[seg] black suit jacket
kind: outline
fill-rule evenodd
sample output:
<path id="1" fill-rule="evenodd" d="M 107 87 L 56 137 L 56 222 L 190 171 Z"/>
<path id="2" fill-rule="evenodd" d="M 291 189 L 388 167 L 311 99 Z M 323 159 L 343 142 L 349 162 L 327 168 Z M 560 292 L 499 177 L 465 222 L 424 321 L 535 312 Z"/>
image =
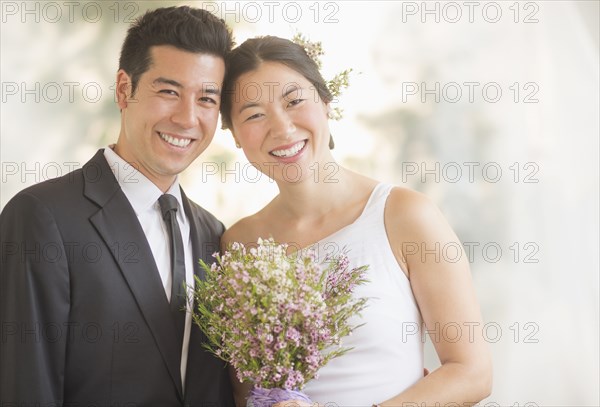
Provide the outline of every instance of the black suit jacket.
<path id="1" fill-rule="evenodd" d="M 226 365 L 202 348 L 203 334 L 194 323 L 191 330 L 185 391 L 183 395 L 174 329 L 165 292 L 150 248 L 135 214 L 100 150 L 93 158 L 80 169 L 59 178 L 41 183 L 21 191 L 6 206 L 0 215 L 1 253 L 0 286 L 0 314 L 2 329 L 0 340 L 0 405 L 144 406 L 228 406 L 234 404 Z M 217 250 L 224 227 L 216 218 L 182 194 L 185 211 L 190 221 L 194 260 L 215 261 L 210 255 Z M 203 273 L 196 261 L 194 273 L 202 279 Z"/>

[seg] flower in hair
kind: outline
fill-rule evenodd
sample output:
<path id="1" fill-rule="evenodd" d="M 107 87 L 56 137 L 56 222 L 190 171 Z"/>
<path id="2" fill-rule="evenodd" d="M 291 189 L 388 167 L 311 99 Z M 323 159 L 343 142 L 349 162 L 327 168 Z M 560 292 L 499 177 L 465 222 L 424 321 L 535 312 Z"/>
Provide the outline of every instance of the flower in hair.
<path id="1" fill-rule="evenodd" d="M 303 47 L 308 56 L 315 62 L 319 70 L 322 68 L 322 62 L 320 58 L 324 53 L 321 42 L 312 42 L 300 33 L 296 33 L 292 39 L 293 42 Z M 333 98 L 336 99 L 341 94 L 343 89 L 346 89 L 349 85 L 349 75 L 352 71 L 352 69 L 347 69 L 335 75 L 333 79 L 326 81 L 326 85 Z M 329 117 L 334 120 L 341 120 L 343 109 L 336 107 L 331 109 Z"/>
<path id="2" fill-rule="evenodd" d="M 337 74 L 333 79 L 329 80 L 326 84 L 334 99 L 338 97 L 341 93 L 341 91 L 349 86 L 349 75 L 352 71 L 352 69 L 347 69 Z M 336 107 L 331 110 L 330 114 L 330 118 L 334 120 L 341 120 L 342 116 L 343 109 Z"/>
<path id="3" fill-rule="evenodd" d="M 324 55 L 321 42 L 313 42 L 309 40 L 304 36 L 300 33 L 296 33 L 291 41 L 303 47 L 308 56 L 316 63 L 318 68 L 321 69 L 322 67 L 322 63 L 320 59 L 320 56 Z"/>

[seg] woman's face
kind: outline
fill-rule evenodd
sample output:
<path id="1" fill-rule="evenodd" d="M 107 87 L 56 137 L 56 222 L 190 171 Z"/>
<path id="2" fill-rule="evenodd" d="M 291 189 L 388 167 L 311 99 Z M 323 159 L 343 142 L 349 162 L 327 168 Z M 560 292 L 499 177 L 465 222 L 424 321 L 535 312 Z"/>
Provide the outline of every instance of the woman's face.
<path id="1" fill-rule="evenodd" d="M 329 138 L 328 113 L 327 105 L 321 100 L 315 88 L 303 75 L 280 63 L 274 62 L 264 62 L 255 70 L 241 75 L 236 83 L 231 110 L 232 132 L 250 162 L 262 172 L 276 181 L 295 183 L 308 179 L 314 179 L 320 168 L 333 160 L 328 147 Z"/>

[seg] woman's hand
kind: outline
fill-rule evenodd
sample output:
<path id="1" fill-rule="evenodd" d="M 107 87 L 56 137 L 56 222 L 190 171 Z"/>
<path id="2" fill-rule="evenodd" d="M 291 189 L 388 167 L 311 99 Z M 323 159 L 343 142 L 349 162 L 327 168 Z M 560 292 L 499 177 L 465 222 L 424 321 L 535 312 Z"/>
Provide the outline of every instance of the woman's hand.
<path id="1" fill-rule="evenodd" d="M 313 403 L 311 404 L 305 401 L 301 400 L 288 400 L 280 402 L 279 402 L 273 405 L 273 407 L 319 407 L 321 406 L 317 403 Z"/>

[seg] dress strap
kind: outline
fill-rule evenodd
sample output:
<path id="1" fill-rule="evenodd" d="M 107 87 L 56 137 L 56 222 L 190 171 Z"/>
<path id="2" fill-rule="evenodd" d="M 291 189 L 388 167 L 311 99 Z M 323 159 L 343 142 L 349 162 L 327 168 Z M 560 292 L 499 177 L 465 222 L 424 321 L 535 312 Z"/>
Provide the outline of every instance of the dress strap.
<path id="1" fill-rule="evenodd" d="M 383 213 L 387 199 L 390 193 L 394 186 L 391 184 L 383 183 L 379 183 L 373 190 L 361 215 L 361 218 L 367 218 L 373 215 L 378 215 Z"/>

